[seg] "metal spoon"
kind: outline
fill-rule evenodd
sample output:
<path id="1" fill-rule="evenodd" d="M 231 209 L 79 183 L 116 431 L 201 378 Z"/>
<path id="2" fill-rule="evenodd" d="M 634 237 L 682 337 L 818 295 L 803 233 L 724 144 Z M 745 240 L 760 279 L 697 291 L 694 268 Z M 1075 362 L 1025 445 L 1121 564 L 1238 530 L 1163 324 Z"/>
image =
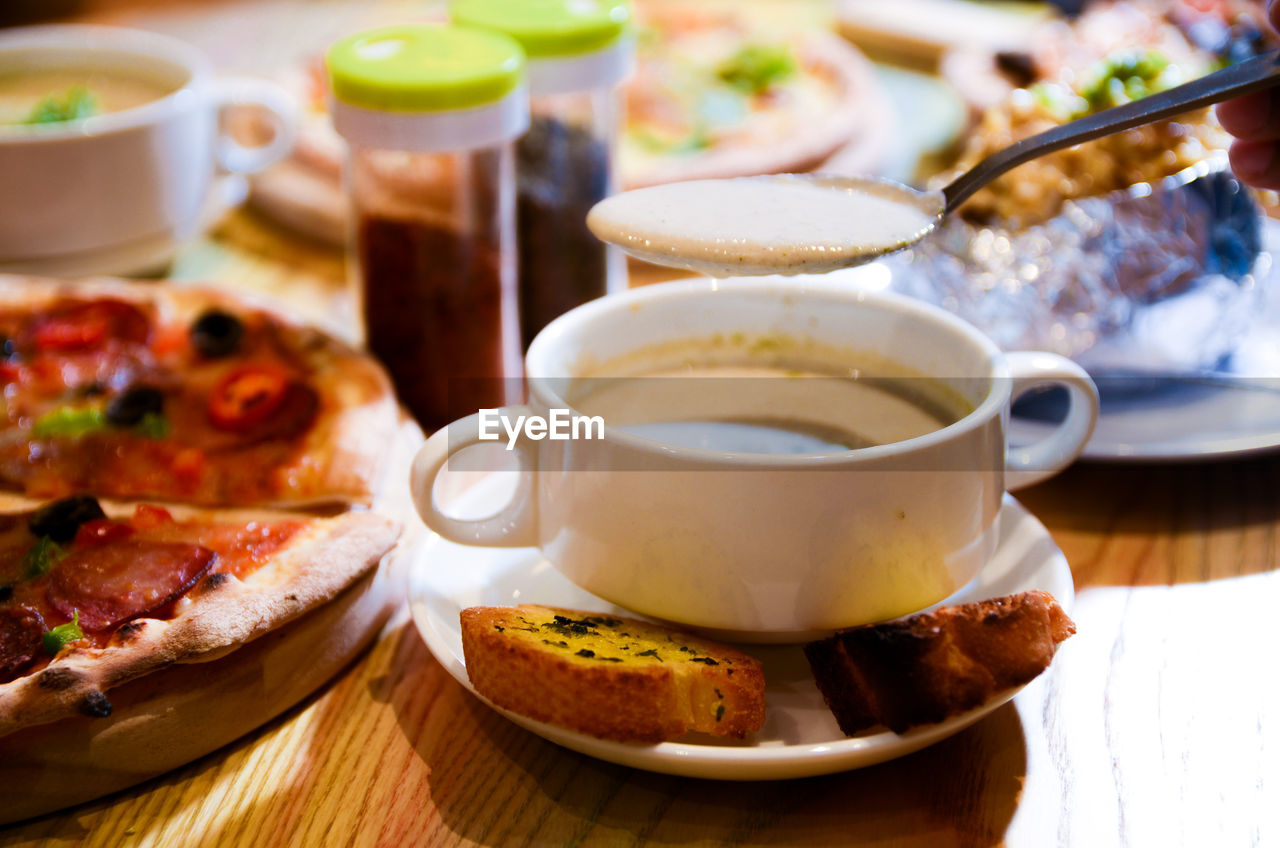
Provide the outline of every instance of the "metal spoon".
<path id="1" fill-rule="evenodd" d="M 621 193 L 598 203 L 587 218 L 595 235 L 640 258 L 717 275 L 813 273 L 862 264 L 915 243 L 938 229 L 944 219 L 979 189 L 1016 166 L 1063 148 L 1171 117 L 1276 84 L 1280 75 L 1279 49 L 1226 68 L 1177 87 L 1058 126 L 997 151 L 939 191 L 922 191 L 891 181 L 865 177 L 836 177 L 817 175 L 782 175 L 673 183 Z"/>

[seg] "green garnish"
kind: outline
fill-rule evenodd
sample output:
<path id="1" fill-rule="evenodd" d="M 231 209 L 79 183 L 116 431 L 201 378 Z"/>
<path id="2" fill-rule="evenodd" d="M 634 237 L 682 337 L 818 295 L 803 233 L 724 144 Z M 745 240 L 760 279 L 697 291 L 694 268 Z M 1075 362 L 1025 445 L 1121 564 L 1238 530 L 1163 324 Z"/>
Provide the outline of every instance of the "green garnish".
<path id="1" fill-rule="evenodd" d="M 1064 123 L 1084 117 L 1098 111 L 1131 102 L 1165 90 L 1186 81 L 1183 68 L 1170 63 L 1160 52 L 1148 50 L 1127 50 L 1113 54 L 1094 64 L 1086 74 L 1077 91 L 1061 82 L 1039 82 L 1028 89 L 1036 104 L 1056 120 Z"/>
<path id="2" fill-rule="evenodd" d="M 44 651 L 51 656 L 56 656 L 64 646 L 70 643 L 84 638 L 84 634 L 78 623 L 78 609 L 73 614 L 73 620 L 69 622 L 56 626 L 42 635 Z"/>
<path id="3" fill-rule="evenodd" d="M 723 704 L 719 704 L 716 709 L 715 718 L 716 722 L 720 722 L 724 715 L 725 711 L 725 707 Z"/>
<path id="4" fill-rule="evenodd" d="M 746 45 L 733 56 L 721 63 L 717 69 L 717 77 L 732 87 L 746 94 L 753 95 L 763 94 L 775 85 L 793 75 L 797 65 L 787 47 L 766 45 Z"/>
<path id="5" fill-rule="evenodd" d="M 1145 50 L 1131 50 L 1114 54 L 1094 65 L 1086 76 L 1079 92 L 1088 104 L 1089 111 L 1097 111 L 1137 100 L 1171 87 L 1183 81 L 1181 73 L 1159 51 Z"/>
<path id="6" fill-rule="evenodd" d="M 103 412 L 97 409 L 91 408 L 60 407 L 38 418 L 33 425 L 32 436 L 38 439 L 51 438 L 67 438 L 76 439 L 91 433 L 106 429 L 109 423 Z"/>
<path id="7" fill-rule="evenodd" d="M 162 413 L 147 412 L 134 427 L 136 432 L 146 438 L 157 440 L 165 438 L 169 433 L 171 428 L 169 420 Z"/>
<path id="8" fill-rule="evenodd" d="M 53 564 L 62 554 L 61 547 L 50 538 L 42 535 L 33 546 L 23 555 L 22 564 L 24 577 L 30 579 L 48 574 Z"/>
<path id="9" fill-rule="evenodd" d="M 56 123 L 86 118 L 99 113 L 99 104 L 97 96 L 84 86 L 74 86 L 61 93 L 50 94 L 37 103 L 22 123 L 33 125 Z"/>
<path id="10" fill-rule="evenodd" d="M 34 422 L 31 434 L 34 439 L 58 438 L 77 439 L 90 434 L 107 430 L 113 427 L 108 415 L 96 407 L 84 407 L 64 406 L 56 409 L 40 417 Z M 121 426 L 149 439 L 162 439 L 167 437 L 171 430 L 171 422 L 163 413 L 147 412 L 130 427 Z"/>

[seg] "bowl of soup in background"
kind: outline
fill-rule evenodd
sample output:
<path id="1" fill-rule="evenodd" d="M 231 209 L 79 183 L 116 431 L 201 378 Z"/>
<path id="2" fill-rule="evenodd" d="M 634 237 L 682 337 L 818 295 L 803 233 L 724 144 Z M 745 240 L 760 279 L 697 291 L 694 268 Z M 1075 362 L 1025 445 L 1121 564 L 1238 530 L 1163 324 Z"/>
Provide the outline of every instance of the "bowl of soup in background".
<path id="1" fill-rule="evenodd" d="M 32 272 L 103 273 L 140 271 L 166 261 L 178 245 L 198 234 L 208 221 L 210 205 L 225 186 L 215 179 L 219 173 L 254 173 L 282 158 L 292 145 L 296 108 L 287 94 L 266 81 L 215 79 L 210 61 L 190 44 L 154 33 L 113 27 L 57 25 L 0 31 L 0 215 L 0 269 Z M 244 147 L 219 130 L 220 116 L 225 107 L 246 104 L 262 108 L 271 117 L 275 135 L 262 147 Z"/>

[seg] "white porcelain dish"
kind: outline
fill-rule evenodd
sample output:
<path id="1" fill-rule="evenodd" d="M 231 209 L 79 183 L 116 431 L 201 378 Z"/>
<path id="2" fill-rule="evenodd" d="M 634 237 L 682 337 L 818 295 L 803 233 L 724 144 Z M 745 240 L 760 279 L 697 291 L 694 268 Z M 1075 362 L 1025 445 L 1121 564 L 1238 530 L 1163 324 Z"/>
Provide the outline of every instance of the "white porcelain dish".
<path id="1" fill-rule="evenodd" d="M 919 728 L 902 735 L 886 731 L 848 738 L 841 733 L 814 684 L 800 646 L 744 646 L 765 664 L 767 719 L 763 729 L 745 742 L 727 742 L 700 735 L 655 745 L 635 745 L 602 740 L 495 709 L 523 727 L 563 747 L 607 761 L 644 770 L 691 777 L 737 780 L 787 779 L 832 773 L 871 765 L 918 751 L 969 726 L 1017 694 L 1013 690 L 980 708 L 937 725 Z M 471 690 L 464 663 L 458 615 L 463 607 L 530 602 L 607 612 L 624 612 L 572 585 L 533 548 L 470 548 L 434 536 L 427 542 L 408 579 L 412 617 L 430 651 L 458 681 Z M 1074 599 L 1074 587 L 1067 561 L 1044 527 L 1016 501 L 1006 495 L 1001 515 L 1001 530 L 995 555 L 974 581 L 945 602 L 973 601 L 1031 589 L 1048 590 L 1068 609 Z M 501 482 L 494 475 L 482 481 L 464 497 L 463 507 L 501 503 Z"/>
<path id="2" fill-rule="evenodd" d="M 255 173 L 282 159 L 292 147 L 297 119 L 297 105 L 281 88 L 262 80 L 216 78 L 211 62 L 192 45 L 155 33 L 118 27 L 67 24 L 16 28 L 0 32 L 0 73 L 18 75 L 46 70 L 127 74 L 154 81 L 158 97 L 142 104 L 77 120 L 36 126 L 0 125 L 0 268 L 23 273 L 113 273 L 149 271 L 210 224 L 218 207 L 243 199 L 245 181 L 239 180 L 239 197 L 233 197 L 220 176 Z M 231 106 L 256 106 L 272 129 L 271 139 L 257 148 L 243 145 L 220 126 L 223 113 Z"/>
<path id="3" fill-rule="evenodd" d="M 1280 377 L 1246 378 L 1227 372 L 1213 372 L 1199 375 L 1173 375 L 1154 378 L 1150 390 L 1125 397 L 1109 396 L 1103 393 L 1098 424 L 1081 458 L 1101 462 L 1169 462 L 1230 459 L 1271 452 L 1280 447 Z M 1034 440 L 1053 426 L 1030 416 L 1014 414 L 1010 426 L 1010 441 Z"/>

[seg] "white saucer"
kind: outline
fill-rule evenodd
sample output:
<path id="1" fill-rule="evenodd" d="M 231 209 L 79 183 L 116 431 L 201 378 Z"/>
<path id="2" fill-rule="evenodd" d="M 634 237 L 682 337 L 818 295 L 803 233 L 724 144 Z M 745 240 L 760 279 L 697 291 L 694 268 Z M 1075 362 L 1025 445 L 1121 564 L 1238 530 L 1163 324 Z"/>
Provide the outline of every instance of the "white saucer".
<path id="1" fill-rule="evenodd" d="M 839 730 L 814 683 L 800 646 L 742 646 L 765 665 L 767 721 L 761 731 L 741 743 L 692 734 L 679 741 L 647 746 L 603 740 L 536 721 L 493 707 L 517 724 L 563 747 L 625 766 L 681 776 L 738 780 L 782 779 L 819 775 L 867 766 L 912 753 L 964 729 L 1015 696 L 1016 689 L 979 708 L 936 725 L 919 728 L 902 735 L 882 732 L 847 738 Z M 409 595 L 413 620 L 433 655 L 461 683 L 474 693 L 465 670 L 458 615 L 463 608 L 478 605 L 505 605 L 528 602 L 616 613 L 624 611 L 574 586 L 533 549 L 466 547 L 432 536 L 409 576 Z M 1042 524 L 1008 495 L 1001 514 L 1000 540 L 994 558 L 975 580 L 943 603 L 975 601 L 1031 589 L 1050 591 L 1067 610 L 1075 597 L 1069 564 Z M 487 479 L 470 492 L 466 500 L 487 498 L 494 490 Z"/>

